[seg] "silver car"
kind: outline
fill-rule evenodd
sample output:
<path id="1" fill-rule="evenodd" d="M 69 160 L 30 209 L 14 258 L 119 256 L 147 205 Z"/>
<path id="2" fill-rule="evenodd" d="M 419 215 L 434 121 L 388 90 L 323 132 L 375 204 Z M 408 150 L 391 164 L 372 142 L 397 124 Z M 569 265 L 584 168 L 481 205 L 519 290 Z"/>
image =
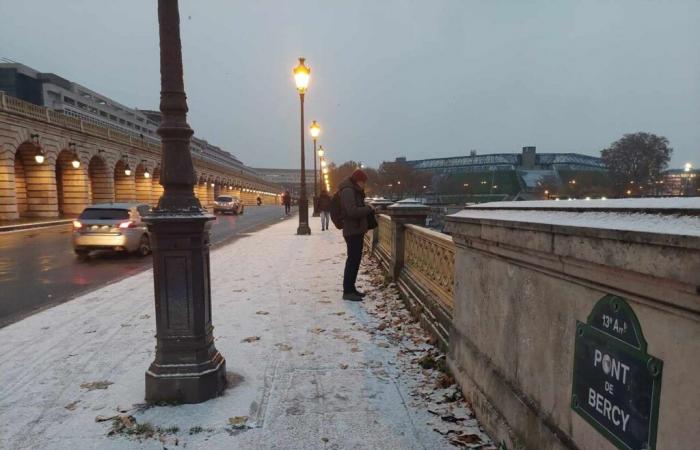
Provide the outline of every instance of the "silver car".
<path id="1" fill-rule="evenodd" d="M 243 204 L 238 197 L 234 196 L 226 195 L 221 195 L 216 198 L 214 204 L 213 208 L 214 214 L 220 213 L 243 214 L 244 212 L 244 208 Z"/>
<path id="2" fill-rule="evenodd" d="M 142 256 L 147 256 L 151 252 L 150 235 L 145 224 L 141 218 L 149 213 L 150 206 L 146 204 L 130 203 L 109 203 L 88 206 L 73 223 L 73 245 L 75 253 L 80 257 L 87 257 L 92 250 L 104 249 L 117 251 L 136 252 Z"/>

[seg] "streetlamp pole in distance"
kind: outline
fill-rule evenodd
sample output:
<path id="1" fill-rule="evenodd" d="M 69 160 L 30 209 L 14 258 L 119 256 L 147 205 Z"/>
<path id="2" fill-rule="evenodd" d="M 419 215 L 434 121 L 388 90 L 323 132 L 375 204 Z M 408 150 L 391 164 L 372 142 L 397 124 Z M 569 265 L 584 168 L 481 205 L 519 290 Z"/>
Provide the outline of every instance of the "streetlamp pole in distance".
<path id="1" fill-rule="evenodd" d="M 314 149 L 313 155 L 314 163 L 314 185 L 313 208 L 313 217 L 319 217 L 320 213 L 318 210 L 318 204 L 317 206 L 318 198 L 317 179 L 318 175 L 317 166 L 317 139 L 320 134 L 321 130 L 320 125 L 314 120 L 310 127 L 310 133 L 313 139 Z"/>
<path id="2" fill-rule="evenodd" d="M 301 146 L 301 171 L 300 178 L 301 178 L 299 202 L 299 223 L 297 231 L 297 235 L 310 235 L 311 231 L 308 222 L 308 201 L 306 191 L 305 163 L 304 140 L 304 97 L 308 87 L 310 76 L 310 68 L 304 64 L 305 58 L 300 57 L 298 65 L 293 69 L 293 73 L 296 85 L 300 98 L 300 104 L 301 120 L 300 124 Z"/>

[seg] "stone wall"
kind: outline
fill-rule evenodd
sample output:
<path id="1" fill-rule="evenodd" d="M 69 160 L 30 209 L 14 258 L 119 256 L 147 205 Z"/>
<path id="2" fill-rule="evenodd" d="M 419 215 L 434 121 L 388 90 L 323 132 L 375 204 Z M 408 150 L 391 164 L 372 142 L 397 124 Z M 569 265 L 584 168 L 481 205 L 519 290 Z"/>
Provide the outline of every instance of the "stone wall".
<path id="1" fill-rule="evenodd" d="M 537 204 L 510 208 L 470 208 L 448 218 L 446 230 L 452 234 L 456 247 L 453 321 L 449 337 L 449 365 L 483 425 L 496 441 L 505 442 L 509 449 L 614 449 L 614 445 L 572 409 L 572 380 L 577 321 L 585 324 L 598 300 L 610 294 L 623 298 L 636 315 L 649 348 L 647 352 L 663 362 L 656 443 L 656 449 L 688 449 L 700 442 L 700 384 L 697 380 L 700 364 L 700 199 L 688 199 L 684 204 L 668 198 L 669 211 L 664 212 L 663 203 L 650 214 L 639 201 L 631 208 L 617 207 L 612 211 L 604 209 L 605 204 L 574 204 L 567 210 L 540 209 Z M 536 202 L 552 206 L 556 202 Z"/>

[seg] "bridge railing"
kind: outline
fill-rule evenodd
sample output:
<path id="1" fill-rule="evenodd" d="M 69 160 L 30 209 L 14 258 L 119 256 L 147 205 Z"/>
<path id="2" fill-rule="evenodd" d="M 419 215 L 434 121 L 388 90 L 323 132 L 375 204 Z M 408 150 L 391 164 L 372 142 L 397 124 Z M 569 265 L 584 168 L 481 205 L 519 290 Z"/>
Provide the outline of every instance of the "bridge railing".
<path id="1" fill-rule="evenodd" d="M 412 313 L 435 338 L 443 348 L 447 348 L 452 313 L 454 309 L 454 276 L 455 246 L 451 237 L 424 227 L 430 209 L 417 205 L 402 206 L 398 203 L 388 207 L 385 214 L 379 214 L 377 218 L 378 226 L 364 241 L 369 253 L 376 257 L 387 274 L 398 285 L 405 303 Z"/>

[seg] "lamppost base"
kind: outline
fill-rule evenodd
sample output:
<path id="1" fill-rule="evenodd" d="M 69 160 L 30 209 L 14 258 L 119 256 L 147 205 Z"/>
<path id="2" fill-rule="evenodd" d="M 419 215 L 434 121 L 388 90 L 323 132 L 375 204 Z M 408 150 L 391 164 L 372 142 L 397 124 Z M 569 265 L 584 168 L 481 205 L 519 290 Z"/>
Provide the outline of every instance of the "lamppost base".
<path id="1" fill-rule="evenodd" d="M 311 234 L 311 230 L 308 224 L 304 223 L 303 223 L 299 225 L 297 231 L 296 235 L 309 235 Z"/>
<path id="2" fill-rule="evenodd" d="M 225 366 L 225 361 L 221 354 L 217 351 L 213 358 L 205 364 L 193 365 L 185 365 L 161 366 L 154 362 L 146 373 L 145 378 L 146 393 L 145 398 L 147 402 L 161 402 L 191 404 L 199 403 L 220 396 L 225 389 L 227 384 Z"/>

